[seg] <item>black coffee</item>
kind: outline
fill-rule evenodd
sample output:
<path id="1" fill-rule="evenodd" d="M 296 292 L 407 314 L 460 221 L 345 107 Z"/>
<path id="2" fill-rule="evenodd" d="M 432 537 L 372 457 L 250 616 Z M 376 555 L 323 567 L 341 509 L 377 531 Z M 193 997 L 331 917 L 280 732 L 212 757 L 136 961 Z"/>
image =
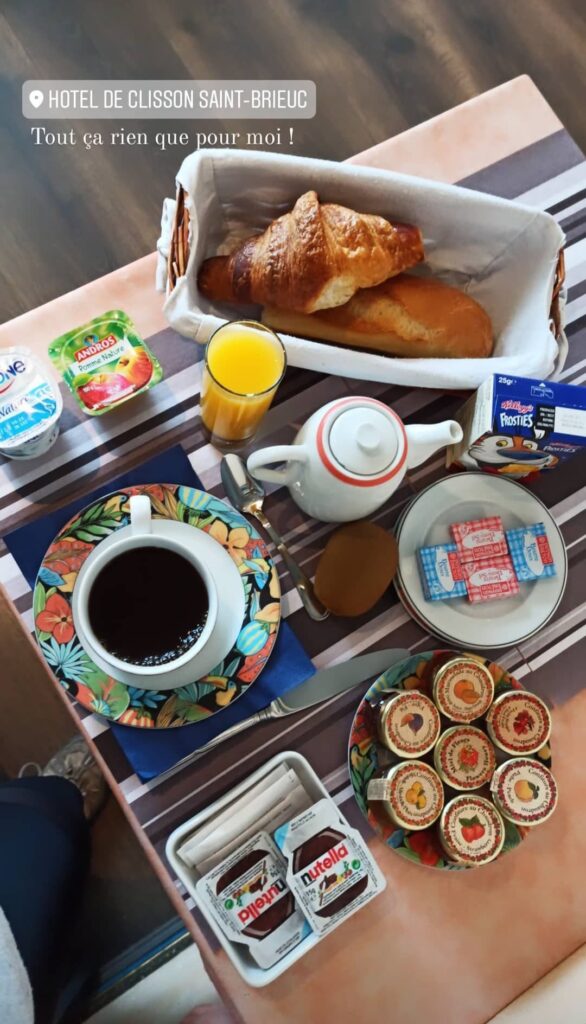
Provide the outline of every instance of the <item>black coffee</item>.
<path id="1" fill-rule="evenodd" d="M 112 559 L 99 573 L 90 591 L 88 612 L 91 625 L 97 638 L 108 652 L 126 662 L 144 666 L 164 664 L 177 658 L 191 648 L 201 636 L 208 616 L 208 595 L 203 579 L 191 562 L 170 549 L 151 546 L 130 549 Z"/>

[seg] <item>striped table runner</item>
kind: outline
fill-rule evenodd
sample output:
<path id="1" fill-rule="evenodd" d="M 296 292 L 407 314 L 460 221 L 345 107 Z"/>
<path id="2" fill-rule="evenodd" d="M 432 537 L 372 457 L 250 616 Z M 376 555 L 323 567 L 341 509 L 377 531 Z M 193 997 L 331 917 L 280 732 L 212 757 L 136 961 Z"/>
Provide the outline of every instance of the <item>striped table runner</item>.
<path id="1" fill-rule="evenodd" d="M 144 398 L 101 420 L 82 417 L 66 391 L 61 438 L 40 464 L 0 463 L 0 521 L 3 532 L 39 516 L 44 508 L 64 503 L 73 488 L 93 488 L 147 457 L 181 442 L 206 490 L 222 497 L 218 454 L 202 437 L 199 418 L 200 349 L 166 328 L 147 339 L 164 367 L 165 381 Z M 77 708 L 84 726 L 113 775 L 133 817 L 162 858 L 165 839 L 178 824 L 220 795 L 280 750 L 293 748 L 306 755 L 348 817 L 368 833 L 352 799 L 345 759 L 348 732 L 357 697 L 353 692 L 289 721 L 269 723 L 224 746 L 202 763 L 178 771 L 166 781 L 143 784 L 132 772 L 106 721 Z M 569 356 L 561 377 L 567 384 L 586 382 L 586 162 L 567 132 L 560 130 L 465 178 L 460 184 L 526 203 L 553 213 L 568 237 L 566 254 L 568 297 L 566 316 Z M 550 473 L 532 487 L 551 510 L 564 535 L 569 557 L 569 580 L 565 597 L 553 620 L 539 634 L 519 646 L 494 653 L 500 662 L 530 687 L 559 707 L 581 690 L 586 649 L 586 609 L 584 575 L 586 547 L 586 484 L 583 461 L 578 459 Z M 285 443 L 314 410 L 332 399 L 357 392 L 374 396 L 393 406 L 406 423 L 434 421 L 451 416 L 462 402 L 462 394 L 407 389 L 289 370 L 256 445 Z M 439 645 L 411 620 L 391 590 L 368 617 L 313 623 L 305 615 L 285 567 L 280 563 L 284 613 L 317 667 L 325 667 L 376 647 L 397 646 L 423 651 Z M 312 575 L 332 527 L 305 519 L 282 489 L 268 498 L 267 511 L 307 573 Z M 410 473 L 392 501 L 374 518 L 390 528 L 407 501 L 443 473 L 443 460 L 439 458 Z M 3 544 L 0 550 L 0 579 L 28 629 L 32 630 L 32 593 Z"/>
<path id="2" fill-rule="evenodd" d="M 187 768 L 160 786 L 155 781 L 144 784 L 129 772 L 117 744 L 108 741 L 106 722 L 92 718 L 85 724 L 107 755 L 130 805 L 152 841 L 162 850 L 169 831 L 280 750 L 293 747 L 308 757 L 346 813 L 362 826 L 361 816 L 353 814 L 353 799 L 346 769 L 346 741 L 356 701 L 355 691 L 291 721 L 272 723 L 217 750 L 207 764 Z M 567 261 L 568 286 L 567 329 L 570 353 L 561 379 L 578 384 L 586 380 L 586 165 L 583 155 L 564 131 L 462 182 L 465 186 L 520 200 L 552 212 L 568 236 Z M 551 510 L 564 535 L 569 557 L 569 583 L 561 608 L 546 628 L 519 647 L 494 652 L 494 658 L 554 704 L 566 700 L 586 684 L 581 668 L 586 650 L 586 590 L 583 569 L 586 553 L 586 479 L 576 492 L 576 469 L 581 462 L 567 464 L 532 487 Z M 389 646 L 407 647 L 415 652 L 441 646 L 411 620 L 392 591 L 362 620 L 311 622 L 304 612 L 283 563 L 278 565 L 284 594 L 284 611 L 317 667 L 325 667 L 371 649 Z M 405 389 L 317 375 L 291 370 L 257 445 L 288 443 L 292 426 L 299 427 L 311 412 L 334 398 L 359 393 L 375 396 L 393 407 L 407 423 L 449 418 L 462 402 L 462 395 Z M 267 511 L 309 576 L 314 574 L 317 561 L 333 527 L 308 520 L 299 512 L 283 488 L 267 501 Z M 169 425 L 168 442 L 181 440 L 206 490 L 223 497 L 217 457 L 188 416 L 181 428 Z M 444 472 L 442 456 L 411 473 L 406 483 L 373 519 L 390 528 L 406 502 Z M 174 347 L 175 335 L 169 330 L 149 340 L 168 369 L 170 358 L 183 357 L 185 369 L 173 368 L 191 392 L 195 416 L 197 395 L 193 396 L 192 346 Z M 30 592 L 25 598 L 30 616 Z"/>

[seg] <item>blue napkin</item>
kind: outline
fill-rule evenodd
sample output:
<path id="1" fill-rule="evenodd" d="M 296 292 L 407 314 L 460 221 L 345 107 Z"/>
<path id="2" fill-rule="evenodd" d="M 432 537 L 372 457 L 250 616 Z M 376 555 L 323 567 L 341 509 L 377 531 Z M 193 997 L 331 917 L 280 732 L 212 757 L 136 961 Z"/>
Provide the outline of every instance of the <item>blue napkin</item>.
<path id="1" fill-rule="evenodd" d="M 210 718 L 192 725 L 164 730 L 151 730 L 122 726 L 112 723 L 111 729 L 136 774 L 144 781 L 155 777 L 230 726 L 248 717 L 313 674 L 316 669 L 289 625 L 282 621 L 274 651 L 266 667 L 257 680 L 236 702 Z M 38 569 L 45 552 L 60 529 L 75 513 L 104 494 L 127 486 L 145 483 L 179 483 L 186 486 L 202 487 L 182 447 L 175 446 L 68 505 L 6 535 L 4 541 L 30 586 L 34 586 Z"/>
<path id="2" fill-rule="evenodd" d="M 272 656 L 267 665 L 258 678 L 236 702 L 210 718 L 194 724 L 177 728 L 153 730 L 132 728 L 113 724 L 112 730 L 138 776 L 144 781 L 153 778 L 222 732 L 228 727 L 250 716 L 315 673 L 315 668 L 290 626 L 282 620 Z"/>

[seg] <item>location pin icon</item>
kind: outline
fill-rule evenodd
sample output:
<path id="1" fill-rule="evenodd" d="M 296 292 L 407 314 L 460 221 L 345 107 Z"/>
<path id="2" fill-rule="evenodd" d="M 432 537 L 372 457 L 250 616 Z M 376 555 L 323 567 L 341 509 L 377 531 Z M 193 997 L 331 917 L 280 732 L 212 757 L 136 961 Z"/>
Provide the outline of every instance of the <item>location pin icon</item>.
<path id="1" fill-rule="evenodd" d="M 44 98 L 44 93 L 40 90 L 34 90 L 29 93 L 29 100 L 32 105 L 37 110 L 43 102 Z"/>

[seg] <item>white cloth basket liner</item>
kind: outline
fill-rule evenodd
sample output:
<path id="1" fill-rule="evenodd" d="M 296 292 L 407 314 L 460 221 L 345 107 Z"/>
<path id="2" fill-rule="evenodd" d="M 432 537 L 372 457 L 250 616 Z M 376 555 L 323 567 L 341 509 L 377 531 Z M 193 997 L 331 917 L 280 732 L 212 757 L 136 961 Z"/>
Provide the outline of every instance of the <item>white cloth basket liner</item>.
<path id="1" fill-rule="evenodd" d="M 564 334 L 557 342 L 551 331 L 549 314 L 558 253 L 564 242 L 564 234 L 551 215 L 530 207 L 463 188 L 391 172 L 295 156 L 227 149 L 201 151 L 186 157 L 176 178 L 186 191 L 190 218 L 190 254 L 186 272 L 165 300 L 164 312 L 172 328 L 203 344 L 221 323 L 244 316 L 259 316 L 259 307 L 211 303 L 197 291 L 197 272 L 202 260 L 219 253 L 229 253 L 240 239 L 262 231 L 273 218 L 290 209 L 301 193 L 315 188 L 321 200 L 341 203 L 361 212 L 376 213 L 393 220 L 417 224 L 423 232 L 427 263 L 419 272 L 432 273 L 468 292 L 484 306 L 492 319 L 496 341 L 494 355 L 487 359 L 421 359 L 388 357 L 281 334 L 290 364 L 320 372 L 410 386 L 450 389 L 475 388 L 492 373 L 544 378 L 560 372 L 568 350 Z M 167 278 L 166 261 L 173 224 L 174 202 L 168 199 L 164 202 L 156 285 L 163 291 Z"/>

